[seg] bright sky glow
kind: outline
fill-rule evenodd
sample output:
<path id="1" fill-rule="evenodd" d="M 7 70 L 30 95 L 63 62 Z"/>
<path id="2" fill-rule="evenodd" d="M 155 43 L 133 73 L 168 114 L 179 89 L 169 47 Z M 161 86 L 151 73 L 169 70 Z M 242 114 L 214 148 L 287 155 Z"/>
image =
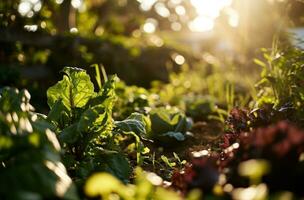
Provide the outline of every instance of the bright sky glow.
<path id="1" fill-rule="evenodd" d="M 197 17 L 188 23 L 189 29 L 194 32 L 205 32 L 213 30 L 214 26 L 214 22 L 224 8 L 229 8 L 233 0 L 190 0 L 190 2 L 194 7 L 198 15 Z M 162 17 L 167 18 L 172 22 L 171 26 L 172 30 L 177 31 L 181 30 L 181 24 L 175 23 L 177 21 L 172 19 L 179 16 L 186 20 L 187 15 L 187 11 L 182 4 L 181 6 L 182 0 L 169 0 L 168 5 L 163 2 L 159 0 L 137 0 L 140 4 L 140 9 L 144 11 L 148 11 L 154 8 L 157 14 Z M 231 9 L 228 13 L 228 21 L 229 25 L 233 27 L 237 27 L 239 22 L 238 13 Z M 145 32 L 150 33 L 155 31 L 155 24 L 150 23 L 146 23 L 143 28 Z M 171 13 L 167 6 L 172 7 L 176 12 Z M 79 1 L 81 0 L 74 0 Z"/>
<path id="2" fill-rule="evenodd" d="M 228 21 L 229 25 L 233 27 L 237 27 L 239 23 L 239 16 L 237 12 L 238 11 L 232 10 L 234 9 L 229 9 L 227 12 L 227 13 L 229 17 Z"/>
<path id="3" fill-rule="evenodd" d="M 191 0 L 191 4 L 195 7 L 196 10 L 198 15 L 196 19 L 189 23 L 189 27 L 192 31 L 196 32 L 200 32 L 209 31 L 213 29 L 215 19 L 219 16 L 222 9 L 231 5 L 232 1 L 233 0 Z M 236 18 L 234 17 L 233 23 L 231 20 L 231 24 L 235 25 L 237 22 Z"/>
<path id="4" fill-rule="evenodd" d="M 196 32 L 202 32 L 211 31 L 214 27 L 214 19 L 204 16 L 199 16 L 196 18 L 188 24 L 189 27 L 191 31 Z"/>

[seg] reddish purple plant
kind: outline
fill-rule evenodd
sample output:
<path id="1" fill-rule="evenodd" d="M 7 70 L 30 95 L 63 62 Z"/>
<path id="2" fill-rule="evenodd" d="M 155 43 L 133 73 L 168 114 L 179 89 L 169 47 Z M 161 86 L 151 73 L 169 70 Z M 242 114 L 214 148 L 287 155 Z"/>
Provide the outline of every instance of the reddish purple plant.
<path id="1" fill-rule="evenodd" d="M 217 183 L 219 175 L 218 169 L 216 165 L 216 159 L 215 159 L 208 157 L 203 157 L 199 158 L 195 158 L 187 165 L 186 166 L 183 171 L 175 171 L 172 176 L 172 185 L 173 187 L 178 189 L 184 193 L 194 188 L 197 188 L 202 190 L 205 192 L 210 192 L 216 183 Z"/>
<path id="2" fill-rule="evenodd" d="M 221 166 L 229 169 L 228 177 L 233 185 L 242 186 L 247 186 L 248 182 L 242 180 L 242 178 L 238 175 L 237 166 L 243 161 L 250 159 L 264 159 L 268 161 L 271 166 L 271 171 L 262 180 L 269 185 L 270 189 L 274 191 L 285 190 L 293 191 L 297 194 L 303 195 L 303 191 L 301 188 L 304 183 L 304 162 L 299 159 L 303 156 L 304 150 L 304 132 L 292 124 L 286 121 L 282 121 L 267 127 L 254 129 L 253 131 L 247 132 L 242 132 L 238 134 L 238 137 L 231 138 L 223 136 L 224 144 L 230 144 L 230 146 L 223 149 L 221 155 Z"/>

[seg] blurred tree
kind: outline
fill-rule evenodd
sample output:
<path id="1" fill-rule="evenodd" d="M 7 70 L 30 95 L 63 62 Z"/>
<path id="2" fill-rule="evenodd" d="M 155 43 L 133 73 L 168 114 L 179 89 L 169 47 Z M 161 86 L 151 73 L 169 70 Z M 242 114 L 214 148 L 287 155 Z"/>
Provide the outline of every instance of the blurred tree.
<path id="1" fill-rule="evenodd" d="M 191 65 L 194 59 L 190 52 L 171 44 L 169 45 L 157 34 L 146 34 L 143 28 L 147 18 L 159 19 L 159 26 L 164 27 L 168 25 L 166 29 L 170 29 L 169 19 L 160 16 L 153 7 L 157 2 L 152 3 L 151 10 L 143 9 L 143 2 L 132 0 L 11 0 L 9 1 L 0 1 L 0 68 L 7 72 L 5 76 L 0 76 L 0 86 L 9 85 L 28 88 L 33 95 L 33 104 L 39 108 L 40 98 L 46 98 L 43 91 L 59 77 L 58 72 L 65 66 L 87 67 L 95 63 L 104 64 L 108 73 L 116 73 L 129 83 L 133 83 L 149 87 L 149 82 L 155 79 L 166 81 L 168 78 L 169 70 L 173 69 L 178 70 L 180 66 L 172 59 L 172 55 L 181 54 L 187 59 L 187 63 Z M 22 77 L 21 80 L 15 77 Z"/>

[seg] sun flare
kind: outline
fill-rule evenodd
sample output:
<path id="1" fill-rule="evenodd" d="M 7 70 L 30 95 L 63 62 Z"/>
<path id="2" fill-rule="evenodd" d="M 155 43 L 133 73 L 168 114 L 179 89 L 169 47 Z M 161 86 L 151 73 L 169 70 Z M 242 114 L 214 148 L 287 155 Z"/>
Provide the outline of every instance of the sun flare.
<path id="1" fill-rule="evenodd" d="M 191 31 L 195 32 L 199 32 L 210 31 L 213 29 L 215 19 L 219 16 L 222 9 L 231 5 L 232 1 L 233 0 L 191 0 L 191 3 L 195 8 L 198 15 L 194 20 L 189 23 L 189 27 Z M 234 24 L 236 23 L 235 21 Z"/>

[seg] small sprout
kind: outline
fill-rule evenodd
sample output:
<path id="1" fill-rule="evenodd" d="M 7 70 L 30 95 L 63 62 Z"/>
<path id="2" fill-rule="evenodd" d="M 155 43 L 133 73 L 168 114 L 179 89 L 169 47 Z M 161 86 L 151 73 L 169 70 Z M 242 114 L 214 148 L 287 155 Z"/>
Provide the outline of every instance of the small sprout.
<path id="1" fill-rule="evenodd" d="M 170 162 L 168 158 L 166 156 L 162 155 L 161 157 L 162 161 L 166 164 L 171 168 L 172 168 L 177 165 L 176 164 L 175 162 Z"/>

